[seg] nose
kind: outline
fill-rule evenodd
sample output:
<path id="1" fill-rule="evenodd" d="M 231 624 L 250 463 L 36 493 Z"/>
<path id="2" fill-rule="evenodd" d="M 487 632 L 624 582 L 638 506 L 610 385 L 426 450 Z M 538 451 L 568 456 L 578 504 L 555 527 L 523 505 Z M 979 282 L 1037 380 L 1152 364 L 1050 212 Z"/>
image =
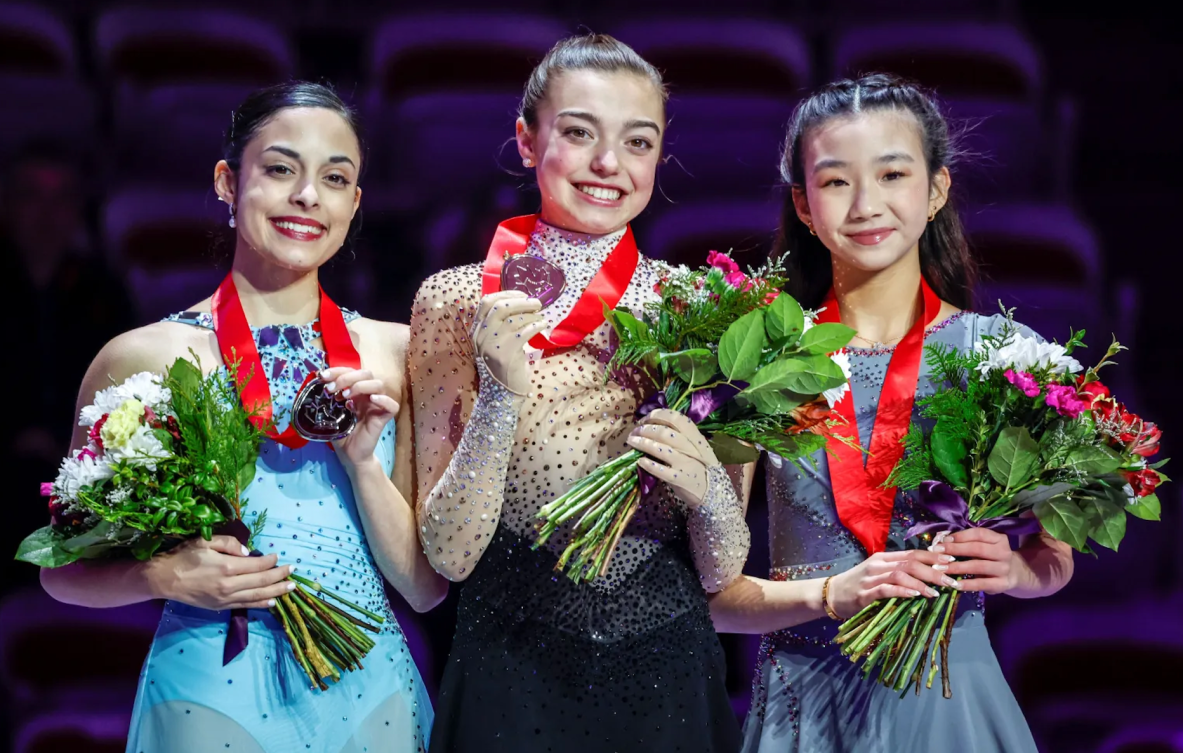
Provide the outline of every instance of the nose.
<path id="1" fill-rule="evenodd" d="M 300 182 L 291 198 L 292 202 L 303 209 L 308 209 L 319 205 L 319 195 L 314 181 L 309 178 Z"/>
<path id="2" fill-rule="evenodd" d="M 619 161 L 616 154 L 615 149 L 608 145 L 604 145 L 599 148 L 596 153 L 591 165 L 593 172 L 600 176 L 607 176 L 616 174 L 620 168 Z"/>
<path id="3" fill-rule="evenodd" d="M 850 214 L 852 220 L 863 220 L 872 219 L 882 215 L 883 211 L 883 205 L 880 187 L 877 181 L 862 181 L 856 192 Z"/>

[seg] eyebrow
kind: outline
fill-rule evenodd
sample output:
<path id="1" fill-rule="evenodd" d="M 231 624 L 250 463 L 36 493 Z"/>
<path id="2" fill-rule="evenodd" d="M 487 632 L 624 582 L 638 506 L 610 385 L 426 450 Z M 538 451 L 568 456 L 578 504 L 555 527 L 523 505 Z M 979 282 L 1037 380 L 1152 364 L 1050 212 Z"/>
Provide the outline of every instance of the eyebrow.
<path id="1" fill-rule="evenodd" d="M 266 148 L 264 152 L 274 151 L 295 160 L 301 160 L 300 154 L 294 150 L 282 146 L 274 145 Z M 332 164 L 348 163 L 356 169 L 356 165 L 352 159 L 345 155 L 334 155 L 327 160 Z"/>
<path id="2" fill-rule="evenodd" d="M 560 112 L 557 117 L 576 117 L 587 121 L 598 127 L 602 125 L 601 120 L 595 115 L 587 111 L 569 109 Z M 630 130 L 636 128 L 649 128 L 659 135 L 661 134 L 661 129 L 654 121 L 642 118 L 629 120 L 624 125 L 624 130 Z"/>
<path id="3" fill-rule="evenodd" d="M 906 162 L 910 163 L 915 162 L 914 158 L 909 154 L 901 152 L 886 153 L 875 160 L 877 164 L 886 164 L 894 162 Z M 812 172 L 815 174 L 825 169 L 842 168 L 849 166 L 847 162 L 836 159 L 826 159 L 815 164 Z"/>

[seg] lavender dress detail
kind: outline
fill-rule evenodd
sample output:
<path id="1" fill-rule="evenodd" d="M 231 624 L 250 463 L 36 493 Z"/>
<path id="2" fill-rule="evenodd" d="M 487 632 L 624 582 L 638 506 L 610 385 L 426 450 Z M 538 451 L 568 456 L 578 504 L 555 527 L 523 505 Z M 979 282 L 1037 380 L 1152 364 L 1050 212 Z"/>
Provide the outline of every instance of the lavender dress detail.
<path id="1" fill-rule="evenodd" d="M 911 692 L 903 696 L 863 677 L 861 668 L 847 660 L 831 642 L 839 623 L 823 618 L 763 637 L 751 711 L 745 725 L 743 750 L 747 753 L 824 753 L 828 752 L 893 753 L 900 751 L 957 751 L 961 753 L 1034 753 L 1036 749 L 1029 728 L 1001 672 L 984 626 L 984 597 L 968 593 L 960 600 L 949 656 L 953 698 L 944 699 L 937 683 L 917 696 Z M 767 459 L 771 580 L 809 579 L 841 573 L 867 558 L 865 550 L 837 517 L 826 456 L 819 452 L 817 469 L 801 470 L 773 455 Z M 879 395 L 893 350 L 851 349 L 855 407 L 861 442 L 869 447 Z M 930 328 L 925 342 L 967 349 L 983 335 L 998 334 L 1005 319 L 968 313 L 955 316 Z M 907 496 L 898 495 L 887 550 L 916 548 L 918 539 L 905 539 L 905 532 L 915 521 Z M 927 365 L 922 365 L 917 394 L 921 397 L 934 391 Z"/>

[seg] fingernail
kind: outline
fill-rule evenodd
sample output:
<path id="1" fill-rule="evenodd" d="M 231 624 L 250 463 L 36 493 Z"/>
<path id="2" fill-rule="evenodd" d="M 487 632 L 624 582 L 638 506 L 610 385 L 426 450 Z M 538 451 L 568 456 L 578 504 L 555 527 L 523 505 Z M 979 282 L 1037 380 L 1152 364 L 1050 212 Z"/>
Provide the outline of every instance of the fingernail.
<path id="1" fill-rule="evenodd" d="M 943 576 L 941 580 L 943 585 L 957 589 L 960 589 L 960 585 L 959 582 L 948 576 Z"/>
<path id="2" fill-rule="evenodd" d="M 328 369 L 324 369 L 319 372 L 319 376 L 323 379 L 327 379 L 329 374 L 329 373 Z"/>
<path id="3" fill-rule="evenodd" d="M 945 548 L 940 545 L 935 545 L 930 547 L 930 551 L 937 553 L 941 553 L 945 552 Z"/>
<path id="4" fill-rule="evenodd" d="M 275 599 L 269 599 L 267 602 L 267 606 L 270 608 L 275 606 L 277 604 L 276 603 Z"/>
<path id="5" fill-rule="evenodd" d="M 325 390 L 328 392 L 335 392 L 336 388 L 335 381 L 331 381 L 333 382 L 328 382 L 325 386 Z"/>
<path id="6" fill-rule="evenodd" d="M 937 597 L 939 594 L 934 588 L 928 587 L 925 592 L 928 597 Z"/>
<path id="7" fill-rule="evenodd" d="M 346 388 L 341 394 L 346 398 L 350 397 L 351 393 L 351 388 Z"/>
<path id="8" fill-rule="evenodd" d="M 346 401 L 346 405 L 349 410 L 355 410 L 355 406 L 354 401 L 350 399 Z"/>
<path id="9" fill-rule="evenodd" d="M 241 551 L 243 556 L 248 556 L 251 554 L 250 553 L 249 549 L 245 546 L 241 546 Z"/>
<path id="10" fill-rule="evenodd" d="M 907 592 L 909 596 L 915 597 L 920 595 L 919 591 L 914 590 L 910 589 L 906 589 L 906 594 Z"/>
<path id="11" fill-rule="evenodd" d="M 940 571 L 944 571 L 948 569 L 948 565 L 939 564 L 935 564 L 931 567 L 935 570 Z"/>
<path id="12" fill-rule="evenodd" d="M 953 562 L 956 558 L 950 555 L 943 555 L 937 559 L 939 559 L 939 561 L 949 563 Z"/>
<path id="13" fill-rule="evenodd" d="M 295 565 L 289 565 L 289 575 L 293 573 L 298 569 Z"/>
<path id="14" fill-rule="evenodd" d="M 295 590 L 297 586 L 297 584 L 293 582 L 286 584 L 285 589 L 290 592 Z"/>

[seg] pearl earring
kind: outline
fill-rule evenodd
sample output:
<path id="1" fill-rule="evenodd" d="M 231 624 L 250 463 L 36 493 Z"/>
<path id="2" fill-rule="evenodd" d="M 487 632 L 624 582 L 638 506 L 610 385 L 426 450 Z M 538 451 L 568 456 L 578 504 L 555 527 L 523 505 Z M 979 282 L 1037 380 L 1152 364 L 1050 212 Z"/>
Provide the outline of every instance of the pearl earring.
<path id="1" fill-rule="evenodd" d="M 235 208 L 234 204 L 230 204 L 229 209 L 230 216 L 228 224 L 231 229 L 236 228 L 236 217 Z"/>
<path id="2" fill-rule="evenodd" d="M 534 163 L 532 159 L 528 158 L 523 158 L 523 166 L 529 168 L 533 167 Z"/>

